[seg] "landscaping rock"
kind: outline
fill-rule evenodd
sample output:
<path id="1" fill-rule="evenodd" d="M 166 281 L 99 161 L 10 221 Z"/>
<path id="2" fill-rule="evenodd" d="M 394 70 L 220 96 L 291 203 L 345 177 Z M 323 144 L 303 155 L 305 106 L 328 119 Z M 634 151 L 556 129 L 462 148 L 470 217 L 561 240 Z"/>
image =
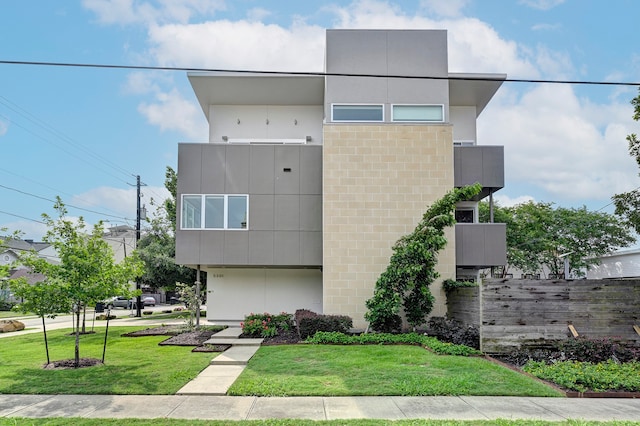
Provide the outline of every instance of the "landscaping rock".
<path id="1" fill-rule="evenodd" d="M 19 331 L 24 329 L 25 327 L 24 323 L 14 320 L 0 320 L 0 333 Z"/>

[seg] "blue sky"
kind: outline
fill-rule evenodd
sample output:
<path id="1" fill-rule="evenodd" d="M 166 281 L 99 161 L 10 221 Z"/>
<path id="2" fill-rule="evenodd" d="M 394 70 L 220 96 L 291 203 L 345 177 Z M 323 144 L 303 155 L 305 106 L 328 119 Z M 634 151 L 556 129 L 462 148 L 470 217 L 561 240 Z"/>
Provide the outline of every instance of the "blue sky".
<path id="1" fill-rule="evenodd" d="M 26 0 L 0 3 L 0 61 L 16 61 L 294 71 L 321 71 L 323 66 L 324 32 L 326 28 L 435 28 L 448 30 L 450 70 L 458 72 L 499 72 L 515 78 L 640 82 L 640 49 L 632 36 L 640 10 L 640 2 L 633 0 L 473 0 L 354 1 L 160 0 L 94 0 L 72 1 Z M 166 195 L 163 186 L 165 166 L 176 167 L 178 142 L 207 142 L 207 124 L 183 72 L 39 66 L 0 64 L 0 227 L 23 230 L 26 238 L 40 239 L 45 231 L 39 214 L 52 212 L 52 199 L 59 194 L 67 204 L 86 209 L 69 208 L 69 216 L 84 216 L 89 223 L 108 218 L 111 224 L 135 223 L 135 175 L 141 175 L 145 205 Z M 503 206 L 531 199 L 566 206 L 587 206 L 594 211 L 608 205 L 613 194 L 640 187 L 637 164 L 627 155 L 625 135 L 640 131 L 640 125 L 632 120 L 631 99 L 639 92 L 635 86 L 585 86 L 505 83 L 479 119 L 478 143 L 505 145 L 506 187 L 495 195 Z"/>

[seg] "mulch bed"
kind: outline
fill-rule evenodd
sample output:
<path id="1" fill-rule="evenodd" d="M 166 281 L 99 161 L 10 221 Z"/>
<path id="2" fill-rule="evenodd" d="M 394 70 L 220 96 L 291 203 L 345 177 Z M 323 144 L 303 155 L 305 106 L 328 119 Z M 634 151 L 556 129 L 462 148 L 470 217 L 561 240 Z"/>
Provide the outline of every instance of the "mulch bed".
<path id="1" fill-rule="evenodd" d="M 229 345 L 221 345 L 203 344 L 218 331 L 204 330 L 199 330 L 190 332 L 186 332 L 179 326 L 163 326 L 159 327 L 154 327 L 123 334 L 123 336 L 130 337 L 136 337 L 157 335 L 166 336 L 172 336 L 158 344 L 162 346 L 166 345 L 179 346 L 194 346 L 193 352 L 223 352 L 231 346 Z"/>
<path id="2" fill-rule="evenodd" d="M 263 341 L 262 345 L 268 346 L 271 345 L 296 344 L 300 342 L 301 340 L 296 330 L 291 330 L 287 332 L 280 331 L 278 335 L 273 337 L 265 338 Z M 241 335 L 240 337 L 245 337 Z"/>
<path id="3" fill-rule="evenodd" d="M 48 370 L 55 369 L 72 369 L 76 368 L 74 359 L 68 359 L 64 360 L 54 361 L 48 364 L 45 364 L 43 368 Z M 92 367 L 103 364 L 101 360 L 93 358 L 80 358 L 78 368 Z"/>

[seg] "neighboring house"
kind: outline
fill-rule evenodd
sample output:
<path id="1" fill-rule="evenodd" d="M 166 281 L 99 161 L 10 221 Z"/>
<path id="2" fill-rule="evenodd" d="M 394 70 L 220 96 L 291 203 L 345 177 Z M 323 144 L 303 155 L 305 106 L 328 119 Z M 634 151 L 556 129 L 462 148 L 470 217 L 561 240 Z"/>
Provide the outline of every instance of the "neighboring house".
<path id="1" fill-rule="evenodd" d="M 606 255 L 599 258 L 600 264 L 591 266 L 587 269 L 586 276 L 587 279 L 625 278 L 636 278 L 640 277 L 640 249 L 635 249 L 631 250 L 625 250 Z"/>
<path id="2" fill-rule="evenodd" d="M 26 240 L 9 238 L 5 238 L 0 248 L 0 265 L 10 265 L 9 275 L 5 279 L 10 280 L 20 278 L 25 278 L 31 285 L 44 280 L 44 275 L 32 272 L 26 267 L 17 263 L 19 256 L 25 252 L 34 251 L 38 257 L 46 259 L 49 263 L 59 264 L 59 258 L 54 248 L 49 243 L 41 242 L 35 242 L 32 240 Z M 8 289 L 0 289 L 0 301 L 17 302 L 16 300 Z"/>
<path id="3" fill-rule="evenodd" d="M 176 262 L 207 271 L 207 320 L 237 322 L 250 312 L 292 312 L 301 307 L 326 314 L 351 315 L 355 326 L 364 328 L 365 301 L 372 297 L 376 281 L 388 264 L 394 242 L 414 229 L 428 206 L 454 187 L 480 182 L 484 189 L 476 199 L 460 204 L 456 216 L 460 224 L 447 231 L 448 247 L 439 255 L 438 270 L 442 278 L 477 278 L 479 269 L 506 264 L 505 224 L 478 224 L 477 202 L 504 186 L 504 147 L 476 145 L 476 119 L 506 78 L 505 74 L 471 74 L 449 73 L 446 30 L 328 30 L 326 34 L 326 75 L 313 76 L 228 73 L 189 73 L 188 77 L 210 126 L 209 143 L 179 145 L 176 247 Z M 446 301 L 440 280 L 431 287 L 436 300 L 433 315 L 445 315 Z"/>
<path id="4" fill-rule="evenodd" d="M 114 255 L 114 259 L 116 263 L 120 263 L 125 257 L 130 256 L 137 247 L 136 236 L 136 229 L 128 225 L 118 225 L 107 229 L 102 238 L 108 243 L 112 250 Z"/>
<path id="5" fill-rule="evenodd" d="M 18 260 L 20 254 L 32 251 L 36 253 L 38 257 L 45 259 L 51 263 L 58 264 L 59 260 L 57 253 L 51 244 L 43 242 L 35 242 L 29 239 L 25 240 L 20 239 L 6 238 L 0 247 L 0 265 L 10 265 L 17 269 L 23 268 L 25 267 L 18 264 L 14 265 L 12 264 Z"/>

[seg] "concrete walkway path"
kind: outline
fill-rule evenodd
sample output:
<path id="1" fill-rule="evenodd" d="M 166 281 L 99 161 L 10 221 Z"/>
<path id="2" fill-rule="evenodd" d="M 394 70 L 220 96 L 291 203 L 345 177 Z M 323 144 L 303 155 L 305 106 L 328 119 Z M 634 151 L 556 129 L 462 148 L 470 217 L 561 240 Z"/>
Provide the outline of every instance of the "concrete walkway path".
<path id="1" fill-rule="evenodd" d="M 277 398 L 273 397 L 239 397 L 183 395 L 14 395 L 0 395 L 0 418 L 22 417 L 39 418 L 46 417 L 123 418 L 156 418 L 224 420 L 299 419 L 323 420 L 346 419 L 426 419 L 469 420 L 522 419 L 548 421 L 579 420 L 608 421 L 613 420 L 640 421 L 640 399 L 581 399 L 526 397 L 302 397 Z"/>
<path id="2" fill-rule="evenodd" d="M 209 366 L 204 369 L 196 378 L 181 388 L 177 393 L 179 395 L 226 395 L 229 388 L 235 381 L 242 372 L 250 359 L 258 350 L 263 339 L 240 339 L 239 337 L 242 333 L 241 327 L 229 327 L 213 335 L 205 344 L 220 345 L 231 345 L 231 347 L 214 358 L 212 360 Z"/>

